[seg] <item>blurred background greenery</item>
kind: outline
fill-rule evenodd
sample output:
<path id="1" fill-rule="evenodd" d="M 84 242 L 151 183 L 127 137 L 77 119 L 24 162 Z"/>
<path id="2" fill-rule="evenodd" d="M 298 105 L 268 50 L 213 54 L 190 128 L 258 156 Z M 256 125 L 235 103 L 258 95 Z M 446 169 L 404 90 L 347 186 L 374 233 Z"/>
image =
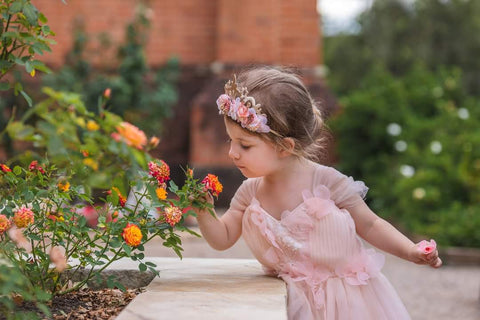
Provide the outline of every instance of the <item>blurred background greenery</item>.
<path id="1" fill-rule="evenodd" d="M 480 61 L 478 57 L 480 53 L 480 2 L 464 0 L 419 0 L 415 1 L 377 0 L 357 18 L 358 27 L 355 32 L 331 35 L 324 38 L 325 65 L 328 69 L 327 82 L 340 100 L 340 112 L 331 118 L 329 124 L 336 138 L 338 169 L 363 181 L 372 188 L 368 197 L 369 204 L 379 214 L 396 224 L 410 235 L 433 237 L 443 245 L 480 247 L 480 148 Z"/>

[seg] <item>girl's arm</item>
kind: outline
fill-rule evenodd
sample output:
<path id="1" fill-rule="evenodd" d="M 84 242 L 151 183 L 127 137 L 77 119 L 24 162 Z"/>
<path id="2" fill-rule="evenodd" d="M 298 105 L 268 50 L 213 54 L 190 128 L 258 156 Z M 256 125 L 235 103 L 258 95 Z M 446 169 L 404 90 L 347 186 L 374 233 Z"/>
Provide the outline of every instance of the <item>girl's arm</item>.
<path id="1" fill-rule="evenodd" d="M 355 222 L 357 232 L 361 237 L 374 246 L 384 251 L 409 261 L 419 264 L 427 264 L 433 267 L 437 268 L 441 266 L 442 262 L 438 255 L 438 251 L 435 250 L 427 254 L 421 252 L 418 248 L 418 244 L 415 244 L 385 220 L 379 217 L 362 201 L 360 203 L 348 209 Z"/>
<path id="2" fill-rule="evenodd" d="M 242 213 L 238 211 L 228 210 L 220 219 L 215 213 L 215 217 L 207 210 L 202 210 L 194 209 L 197 214 L 197 219 L 200 230 L 203 236 L 211 247 L 217 250 L 225 250 L 231 247 L 239 238 L 241 234 Z M 213 199 L 208 199 L 210 203 L 213 203 Z"/>

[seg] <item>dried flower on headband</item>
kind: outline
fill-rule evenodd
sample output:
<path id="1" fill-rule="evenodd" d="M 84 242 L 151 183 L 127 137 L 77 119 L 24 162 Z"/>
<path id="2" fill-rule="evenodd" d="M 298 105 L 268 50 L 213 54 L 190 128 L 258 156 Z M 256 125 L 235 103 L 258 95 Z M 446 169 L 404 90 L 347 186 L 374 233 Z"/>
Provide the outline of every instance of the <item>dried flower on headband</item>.
<path id="1" fill-rule="evenodd" d="M 256 104 L 255 99 L 248 95 L 248 91 L 246 87 L 238 87 L 236 80 L 236 75 L 234 75 L 233 81 L 229 80 L 225 85 L 225 94 L 220 95 L 216 102 L 219 110 L 219 113 L 227 116 L 238 123 L 244 128 L 248 129 L 250 131 L 260 133 L 267 133 L 271 131 L 270 127 L 267 124 L 267 117 L 261 110 L 260 104 Z"/>

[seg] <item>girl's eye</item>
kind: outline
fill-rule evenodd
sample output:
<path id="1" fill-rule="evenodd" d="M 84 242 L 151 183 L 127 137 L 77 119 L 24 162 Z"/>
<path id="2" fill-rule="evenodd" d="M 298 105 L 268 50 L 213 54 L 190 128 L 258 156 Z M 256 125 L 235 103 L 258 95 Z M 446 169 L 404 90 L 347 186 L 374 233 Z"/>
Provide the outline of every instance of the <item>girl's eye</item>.
<path id="1" fill-rule="evenodd" d="M 231 137 L 230 139 L 229 137 L 226 141 L 226 143 L 231 143 L 232 141 Z"/>
<path id="2" fill-rule="evenodd" d="M 248 150 L 250 147 L 251 146 L 241 145 L 240 146 L 241 148 L 245 150 Z"/>

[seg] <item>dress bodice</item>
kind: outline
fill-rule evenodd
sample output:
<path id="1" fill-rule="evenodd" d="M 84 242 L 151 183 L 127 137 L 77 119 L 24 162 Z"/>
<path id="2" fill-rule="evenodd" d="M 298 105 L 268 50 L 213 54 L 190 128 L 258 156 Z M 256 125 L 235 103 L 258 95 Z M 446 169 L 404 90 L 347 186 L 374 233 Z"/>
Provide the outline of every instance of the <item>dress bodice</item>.
<path id="1" fill-rule="evenodd" d="M 255 256 L 265 267 L 269 272 L 281 275 L 288 275 L 293 278 L 304 277 L 316 277 L 320 275 L 320 278 L 341 277 L 352 283 L 362 283 L 368 278 L 378 273 L 384 261 L 383 256 L 373 251 L 365 249 L 356 234 L 354 222 L 347 210 L 338 208 L 335 203 L 330 197 L 330 191 L 323 185 L 319 185 L 312 191 L 303 191 L 303 202 L 291 211 L 284 211 L 278 221 L 263 209 L 257 199 L 253 198 L 251 204 L 245 211 L 243 218 L 243 237 Z"/>

